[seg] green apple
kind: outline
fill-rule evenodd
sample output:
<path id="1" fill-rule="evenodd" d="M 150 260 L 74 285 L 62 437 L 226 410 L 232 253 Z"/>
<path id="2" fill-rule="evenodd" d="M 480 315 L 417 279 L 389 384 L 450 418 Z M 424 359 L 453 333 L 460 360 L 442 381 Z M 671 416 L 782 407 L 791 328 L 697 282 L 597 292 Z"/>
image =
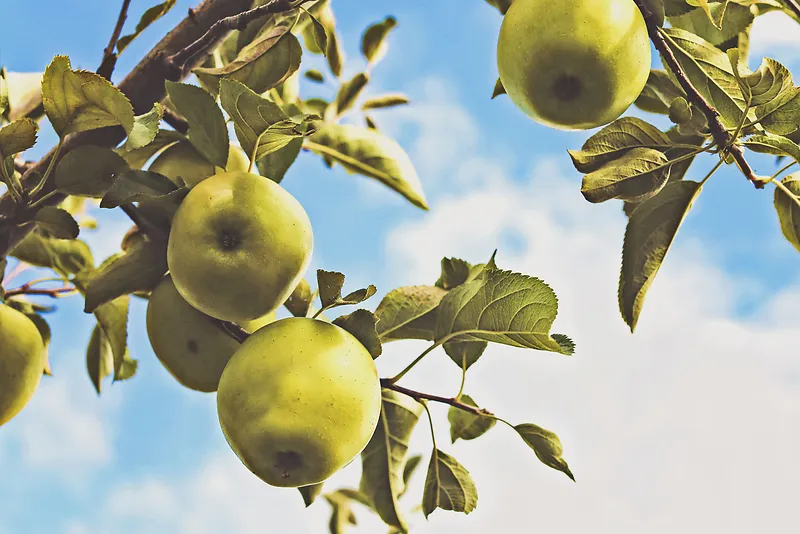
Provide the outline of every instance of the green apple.
<path id="1" fill-rule="evenodd" d="M 642 15 L 633 0 L 515 0 L 504 16 L 497 45 L 497 63 L 501 81 L 512 102 L 533 120 L 558 129 L 570 130 L 594 128 L 612 122 L 628 109 L 644 88 L 650 71 L 651 52 L 647 29 Z"/>
<path id="2" fill-rule="evenodd" d="M 315 319 L 291 317 L 277 321 L 262 328 L 246 340 L 227 365 L 220 380 L 217 402 L 220 425 L 229 445 L 248 469 L 268 484 L 281 487 L 297 487 L 320 483 L 352 461 L 366 446 L 375 430 L 381 409 L 381 390 L 379 377 L 370 353 L 354 336 L 336 325 Z"/>
<path id="3" fill-rule="evenodd" d="M 146 325 L 149 339 L 154 352 L 161 363 L 178 382 L 189 389 L 204 392 L 216 392 L 223 369 L 240 344 L 220 328 L 214 320 L 191 306 L 180 296 L 173 283 L 171 278 L 168 274 L 152 292 L 147 306 Z M 275 320 L 275 313 L 273 312 L 257 320 L 240 325 L 250 333 Z"/>
<path id="4" fill-rule="evenodd" d="M 46 365 L 45 347 L 38 329 L 34 323 L 22 313 L 5 304 L 0 304 L 0 427 L 18 414 L 28 403 L 37 389 Z"/>
<path id="5" fill-rule="evenodd" d="M 311 224 L 301 204 L 281 186 L 267 178 L 244 172 L 224 172 L 206 179 L 191 190 L 181 203 L 173 219 L 168 242 L 167 261 L 173 281 L 179 293 L 193 307 L 215 318 L 241 323 L 259 318 L 275 310 L 284 303 L 303 276 L 311 259 L 313 240 Z"/>
<path id="6" fill-rule="evenodd" d="M 247 171 L 249 164 L 249 158 L 239 146 L 231 144 L 229 150 L 227 164 L 225 169 L 217 167 L 204 158 L 188 141 L 181 141 L 165 149 L 150 165 L 149 170 L 166 176 L 179 185 L 178 177 L 190 188 L 207 178 L 219 172 L 228 171 Z"/>

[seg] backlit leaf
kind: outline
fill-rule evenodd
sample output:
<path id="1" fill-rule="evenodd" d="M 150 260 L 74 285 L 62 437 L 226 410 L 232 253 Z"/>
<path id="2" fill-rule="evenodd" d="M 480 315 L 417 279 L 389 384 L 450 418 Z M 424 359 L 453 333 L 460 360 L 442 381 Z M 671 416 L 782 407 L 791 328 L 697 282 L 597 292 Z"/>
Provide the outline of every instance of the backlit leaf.
<path id="1" fill-rule="evenodd" d="M 474 510 L 477 505 L 478 496 L 475 484 L 467 470 L 452 457 L 438 449 L 434 449 L 430 461 L 422 501 L 423 512 L 426 518 L 437 508 L 468 514 Z"/>

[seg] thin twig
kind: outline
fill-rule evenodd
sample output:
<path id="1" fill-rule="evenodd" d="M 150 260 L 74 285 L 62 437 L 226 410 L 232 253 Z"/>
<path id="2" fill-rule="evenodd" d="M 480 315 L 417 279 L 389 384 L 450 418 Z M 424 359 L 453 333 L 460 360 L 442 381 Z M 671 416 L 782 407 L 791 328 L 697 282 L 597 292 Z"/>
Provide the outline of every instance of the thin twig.
<path id="1" fill-rule="evenodd" d="M 763 188 L 764 184 L 757 177 L 745 158 L 743 149 L 737 145 L 733 144 L 733 138 L 721 121 L 719 112 L 707 101 L 691 83 L 667 42 L 654 15 L 650 10 L 645 0 L 634 0 L 644 17 L 650 38 L 666 65 L 675 75 L 680 85 L 686 93 L 689 100 L 699 108 L 707 119 L 710 131 L 716 143 L 721 150 L 731 155 L 746 178 L 753 183 L 756 188 Z"/>
<path id="2" fill-rule="evenodd" d="M 214 319 L 215 322 L 229 335 L 241 344 L 250 336 L 250 333 L 240 326 L 235 324 L 231 322 Z"/>
<path id="3" fill-rule="evenodd" d="M 36 163 L 31 161 L 26 161 L 20 158 L 15 158 L 13 162 L 14 167 L 15 171 L 19 172 L 21 176 L 26 172 L 28 168 L 32 167 Z"/>
<path id="4" fill-rule="evenodd" d="M 6 291 L 4 296 L 7 298 L 20 295 L 39 296 L 48 296 L 54 298 L 58 298 L 77 291 L 75 287 L 70 285 L 66 285 L 57 288 L 43 289 L 36 289 L 32 287 L 37 281 L 29 282 L 17 288 Z"/>
<path id="5" fill-rule="evenodd" d="M 183 117 L 179 115 L 170 108 L 164 106 L 163 111 L 163 120 L 175 130 L 180 133 L 185 135 L 188 131 L 188 123 Z"/>
<path id="6" fill-rule="evenodd" d="M 105 78 L 110 79 L 116 65 L 118 56 L 115 52 L 115 48 L 127 17 L 127 13 L 132 0 L 122 0 L 122 3 L 118 19 L 107 46 L 104 51 L 101 63 L 96 72 Z"/>
<path id="7" fill-rule="evenodd" d="M 493 417 L 493 414 L 487 410 L 466 404 L 453 398 L 449 398 L 430 394 L 409 389 L 392 383 L 391 379 L 381 379 L 381 387 L 392 390 L 408 396 L 418 401 L 424 400 L 428 400 L 452 406 L 463 411 L 471 413 L 478 416 L 486 416 Z"/>
<path id="8" fill-rule="evenodd" d="M 221 19 L 212 25 L 204 35 L 183 49 L 171 55 L 164 58 L 164 62 L 171 75 L 177 78 L 182 76 L 186 63 L 191 61 L 193 57 L 206 51 L 218 42 L 221 36 L 232 30 L 244 30 L 250 22 L 265 15 L 281 13 L 295 8 L 309 0 L 271 0 L 265 4 L 238 14 Z"/>

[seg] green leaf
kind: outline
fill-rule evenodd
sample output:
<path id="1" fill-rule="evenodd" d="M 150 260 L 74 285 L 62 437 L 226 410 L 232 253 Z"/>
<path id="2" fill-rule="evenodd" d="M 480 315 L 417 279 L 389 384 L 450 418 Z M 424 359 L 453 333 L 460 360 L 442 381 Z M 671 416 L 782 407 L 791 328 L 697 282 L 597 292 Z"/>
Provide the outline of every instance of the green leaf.
<path id="1" fill-rule="evenodd" d="M 667 72 L 663 70 L 651 69 L 647 82 L 643 90 L 635 101 L 635 105 L 646 112 L 667 114 L 670 103 L 676 98 L 681 97 L 685 97 L 685 93 Z"/>
<path id="2" fill-rule="evenodd" d="M 57 188 L 61 193 L 98 198 L 102 197 L 113 184 L 119 174 L 128 169 L 128 164 L 124 159 L 111 149 L 90 145 L 84 145 L 76 148 L 67 153 L 59 162 L 55 171 L 55 180 Z"/>
<path id="3" fill-rule="evenodd" d="M 641 201 L 654 195 L 663 188 L 667 181 L 669 174 L 667 157 L 660 151 L 648 148 L 634 148 L 627 152 L 619 158 L 609 162 L 597 170 L 585 175 L 582 182 L 581 192 L 586 200 L 593 203 L 597 203 L 616 198 L 628 201 Z"/>
<path id="4" fill-rule="evenodd" d="M 341 291 L 343 287 L 345 279 L 345 275 L 339 272 L 327 271 L 318 268 L 317 273 L 318 290 L 322 308 L 328 308 L 341 299 Z"/>
<path id="5" fill-rule="evenodd" d="M 505 14 L 511 5 L 514 0 L 486 0 L 488 4 L 492 5 L 499 10 L 501 14 Z"/>
<path id="6" fill-rule="evenodd" d="M 342 165 L 347 172 L 360 174 L 377 180 L 399 193 L 416 206 L 428 210 L 420 180 L 408 155 L 396 141 L 374 130 L 357 126 L 326 123 L 305 141 L 305 146 L 313 151 Z"/>
<path id="7" fill-rule="evenodd" d="M 755 135 L 742 142 L 743 145 L 754 152 L 770 154 L 781 156 L 789 156 L 800 164 L 800 146 L 796 143 L 786 137 L 769 134 Z"/>
<path id="8" fill-rule="evenodd" d="M 663 27 L 665 19 L 665 9 L 663 0 L 643 0 L 644 4 L 649 10 L 656 22 L 659 27 Z"/>
<path id="9" fill-rule="evenodd" d="M 197 68 L 193 71 L 201 81 L 213 89 L 218 88 L 221 78 L 229 78 L 239 81 L 260 95 L 281 84 L 300 68 L 302 48 L 297 38 L 289 31 L 295 18 L 284 18 L 281 22 L 258 36 L 253 42 L 243 48 L 234 60 L 220 68 Z"/>
<path id="10" fill-rule="evenodd" d="M 635 148 L 649 148 L 656 149 L 672 145 L 670 139 L 662 132 L 654 126 L 640 119 L 633 117 L 623 117 L 608 125 L 592 136 L 586 141 L 580 151 L 568 151 L 575 167 L 580 172 L 585 173 L 594 172 L 610 161 L 619 158 L 628 151 Z"/>
<path id="11" fill-rule="evenodd" d="M 332 323 L 347 331 L 362 343 L 374 359 L 378 357 L 382 352 L 382 346 L 376 330 L 376 325 L 378 318 L 370 311 L 363 309 L 357 309 L 353 313 L 338 317 Z"/>
<path id="12" fill-rule="evenodd" d="M 52 376 L 52 372 L 50 362 L 49 353 L 51 338 L 51 330 L 49 325 L 45 319 L 39 314 L 35 312 L 28 312 L 20 310 L 32 321 L 37 328 L 42 339 L 45 351 L 45 365 L 43 370 L 45 375 Z"/>
<path id="13" fill-rule="evenodd" d="M 175 108 L 186 120 L 188 124 L 188 131 L 187 136 L 194 148 L 210 162 L 217 166 L 225 168 L 229 151 L 229 141 L 228 132 L 224 117 L 215 100 L 209 93 L 199 87 L 187 84 L 166 81 L 166 89 L 170 99 Z"/>
<path id="14" fill-rule="evenodd" d="M 136 170 L 129 170 L 121 172 L 112 185 L 104 195 L 100 204 L 100 208 L 114 208 L 127 203 L 179 195 L 184 196 L 188 191 L 184 188 L 180 189 L 168 178 L 160 174 L 148 171 Z"/>
<path id="15" fill-rule="evenodd" d="M 728 127 L 734 128 L 741 122 L 742 110 L 746 107 L 728 57 L 725 53 L 695 34 L 676 28 L 666 28 L 663 32 L 677 59 L 690 81 L 698 90 L 720 113 L 722 122 Z"/>
<path id="16" fill-rule="evenodd" d="M 332 509 L 331 517 L 329 521 L 329 528 L 330 534 L 343 534 L 349 530 L 349 526 L 356 522 L 352 509 L 352 501 L 338 491 L 324 495 L 327 502 L 331 505 Z"/>
<path id="17" fill-rule="evenodd" d="M 763 106 L 774 100 L 779 96 L 793 92 L 793 83 L 792 76 L 789 70 L 777 61 L 765 57 L 757 70 L 743 78 L 743 82 L 748 86 L 752 99 L 751 105 L 756 106 Z M 756 110 L 756 115 L 760 118 L 759 110 Z"/>
<path id="18" fill-rule="evenodd" d="M 315 69 L 310 69 L 304 72 L 304 76 L 309 80 L 319 83 L 324 83 L 324 78 L 323 74 L 319 71 Z"/>
<path id="19" fill-rule="evenodd" d="M 388 47 L 386 40 L 388 33 L 398 24 L 394 17 L 388 16 L 382 21 L 371 25 L 366 29 L 362 35 L 361 46 L 361 52 L 364 57 L 370 64 L 374 64 L 381 60 L 386 54 Z"/>
<path id="20" fill-rule="evenodd" d="M 294 317 L 307 317 L 313 300 L 313 295 L 311 291 L 309 283 L 304 279 L 302 279 L 295 288 L 290 296 L 286 301 L 284 305 Z"/>
<path id="21" fill-rule="evenodd" d="M 401 497 L 407 491 L 409 486 L 410 480 L 420 464 L 422 459 L 422 455 L 416 455 L 409 457 L 407 461 L 403 470 L 403 477 L 404 488 L 400 495 Z"/>
<path id="22" fill-rule="evenodd" d="M 363 110 L 388 108 L 402 105 L 406 105 L 410 103 L 409 99 L 406 95 L 400 94 L 386 94 L 370 98 L 364 101 L 362 105 Z"/>
<path id="23" fill-rule="evenodd" d="M 360 94 L 366 86 L 369 81 L 369 77 L 366 73 L 362 72 L 357 74 L 351 79 L 342 83 L 339 88 L 335 99 L 336 115 L 340 115 L 352 107 Z"/>
<path id="24" fill-rule="evenodd" d="M 135 117 L 133 127 L 128 136 L 125 146 L 125 150 L 135 150 L 149 145 L 155 138 L 159 131 L 159 123 L 162 118 L 164 109 L 160 103 L 155 103 L 151 111 Z"/>
<path id="25" fill-rule="evenodd" d="M 7 121 L 9 120 L 10 101 L 8 89 L 7 74 L 5 67 L 0 67 L 0 119 Z"/>
<path id="26" fill-rule="evenodd" d="M 102 394 L 102 385 L 103 379 L 112 374 L 114 370 L 114 359 L 110 343 L 104 333 L 101 326 L 98 324 L 93 328 L 87 348 L 86 357 L 86 364 L 89 377 L 98 395 Z"/>
<path id="27" fill-rule="evenodd" d="M 127 353 L 127 324 L 130 299 L 130 295 L 124 295 L 110 302 L 105 303 L 94 310 L 94 314 L 100 327 L 107 338 L 111 347 L 114 363 L 114 380 L 121 380 L 120 376 Z"/>
<path id="28" fill-rule="evenodd" d="M 78 237 L 80 230 L 78 224 L 75 220 L 67 211 L 57 207 L 47 206 L 38 210 L 34 218 L 34 222 L 40 227 L 48 231 L 49 234 L 58 239 L 74 239 Z"/>
<path id="29" fill-rule="evenodd" d="M 140 291 L 151 291 L 161 280 L 167 271 L 166 254 L 166 247 L 164 243 L 157 243 L 149 241 L 145 241 L 116 257 L 110 262 L 104 265 L 91 277 L 85 290 L 85 306 L 84 311 L 88 313 L 94 312 L 100 306 L 121 296 Z"/>
<path id="30" fill-rule="evenodd" d="M 375 432 L 361 455 L 362 461 L 362 476 L 359 490 L 367 496 L 381 519 L 387 524 L 406 532 L 407 526 L 398 506 L 398 498 L 405 485 L 402 478 L 410 438 L 422 412 L 424 406 L 409 397 L 384 388 L 382 395 L 381 415 Z"/>
<path id="31" fill-rule="evenodd" d="M 422 506 L 423 512 L 426 518 L 438 508 L 468 514 L 474 510 L 477 505 L 478 496 L 476 487 L 468 471 L 452 457 L 438 449 L 434 448 L 429 465 L 423 495 Z"/>
<path id="32" fill-rule="evenodd" d="M 717 4 L 706 4 L 704 9 L 696 9 L 682 15 L 669 18 L 672 27 L 682 29 L 694 33 L 717 47 L 737 37 L 740 33 L 748 29 L 755 17 L 748 6 L 725 1 Z"/>
<path id="33" fill-rule="evenodd" d="M 514 428 L 527 445 L 534 451 L 538 459 L 544 464 L 565 474 L 575 482 L 574 476 L 570 470 L 566 461 L 562 458 L 563 450 L 562 445 L 557 435 L 552 432 L 533 424 L 522 424 L 514 426 Z"/>
<path id="34" fill-rule="evenodd" d="M 91 252 L 87 244 L 80 240 L 64 240 L 42 235 L 38 230 L 30 233 L 11 250 L 10 255 L 26 263 L 40 267 L 51 268 L 65 275 L 75 274 L 94 266 Z"/>
<path id="35" fill-rule="evenodd" d="M 0 128 L 0 162 L 4 162 L 7 159 L 19 153 L 21 153 L 33 147 L 37 140 L 38 124 L 33 120 L 26 118 L 22 118 L 10 123 Z"/>
<path id="36" fill-rule="evenodd" d="M 377 324 L 377 331 L 382 341 L 386 342 L 399 339 L 416 339 L 433 340 L 436 320 L 434 311 L 445 294 L 446 290 L 433 286 L 411 286 L 394 289 L 386 295 L 378 306 L 375 313 L 379 320 Z"/>
<path id="37" fill-rule="evenodd" d="M 322 23 L 308 11 L 306 12 L 311 21 L 313 34 L 316 46 L 320 51 L 327 52 L 328 44 L 328 38 L 326 30 Z"/>
<path id="38" fill-rule="evenodd" d="M 124 146 L 113 150 L 124 159 L 132 169 L 141 169 L 155 154 L 179 141 L 186 140 L 185 136 L 173 130 L 159 130 L 152 142 L 143 147 L 135 149 L 129 149 Z"/>
<path id="39" fill-rule="evenodd" d="M 448 420 L 450 424 L 450 432 L 451 442 L 455 443 L 458 439 L 471 440 L 478 438 L 495 426 L 496 420 L 489 416 L 476 415 L 453 406 L 450 406 L 448 413 Z M 461 402 L 470 406 L 479 407 L 469 395 L 462 395 L 460 399 Z"/>
<path id="40" fill-rule="evenodd" d="M 5 79 L 5 84 L 7 85 L 8 103 L 8 108 L 7 117 L 10 122 L 25 117 L 35 110 L 38 106 L 42 104 L 42 74 L 34 72 L 6 72 Z"/>
<path id="41" fill-rule="evenodd" d="M 656 276 L 681 224 L 701 189 L 701 184 L 693 181 L 680 181 L 668 184 L 659 194 L 639 204 L 629 217 L 623 245 L 622 264 L 619 285 L 619 304 L 622 316 L 633 332 L 638 321 L 646 293 Z"/>
<path id="42" fill-rule="evenodd" d="M 503 85 L 501 80 L 498 78 L 495 84 L 491 97 L 491 99 L 493 99 L 503 94 L 506 94 L 506 91 Z"/>
<path id="43" fill-rule="evenodd" d="M 761 125 L 770 133 L 781 135 L 788 135 L 800 128 L 800 87 L 792 87 L 786 90 L 783 90 L 773 99 L 767 103 L 756 108 L 755 113 Z"/>
<path id="44" fill-rule="evenodd" d="M 45 112 L 57 134 L 62 138 L 68 134 L 110 126 L 121 125 L 128 133 L 132 130 L 134 122 L 134 111 L 127 97 L 107 80 L 93 72 L 70 70 L 70 60 L 64 56 L 56 56 L 46 70 L 42 82 L 42 98 Z"/>
<path id="45" fill-rule="evenodd" d="M 781 182 L 794 196 L 793 198 L 780 188 L 776 187 L 774 195 L 774 205 L 780 224 L 783 236 L 800 252 L 800 207 L 797 203 L 797 199 L 800 194 L 800 173 L 795 173 L 784 178 Z"/>
<path id="46" fill-rule="evenodd" d="M 323 488 L 323 483 L 320 483 L 312 485 L 298 488 L 298 489 L 301 494 L 306 507 L 310 506 L 316 499 L 321 493 Z"/>
<path id="47" fill-rule="evenodd" d="M 282 181 L 291 165 L 295 162 L 301 151 L 303 144 L 303 138 L 294 138 L 284 147 L 278 150 L 265 155 L 256 161 L 256 165 L 260 174 L 278 183 Z"/>
<path id="48" fill-rule="evenodd" d="M 243 84 L 233 80 L 223 80 L 220 85 L 220 99 L 223 107 L 234 121 L 234 128 L 243 150 L 250 156 L 254 154 L 256 161 L 265 156 L 283 148 L 293 140 L 303 136 L 305 127 L 308 123 L 308 116 L 302 116 L 296 121 L 289 118 L 277 104 L 258 95 Z"/>
<path id="49" fill-rule="evenodd" d="M 165 15 L 175 4 L 177 0 L 167 0 L 146 10 L 141 17 L 133 33 L 120 37 L 117 43 L 117 50 L 119 54 L 137 37 L 149 26 L 154 22 Z"/>
<path id="50" fill-rule="evenodd" d="M 461 369 L 467 370 L 480 358 L 487 347 L 488 343 L 484 341 L 456 341 L 444 343 L 443 348 L 445 352 L 456 365 Z"/>
<path id="51" fill-rule="evenodd" d="M 557 314 L 558 305 L 556 296 L 552 289 L 541 280 L 518 273 L 494 269 L 488 271 L 486 277 L 465 283 L 451 290 L 443 298 L 438 307 L 435 337 L 436 341 L 481 341 L 494 342 L 513 346 L 562 353 L 562 346 L 548 334 Z"/>

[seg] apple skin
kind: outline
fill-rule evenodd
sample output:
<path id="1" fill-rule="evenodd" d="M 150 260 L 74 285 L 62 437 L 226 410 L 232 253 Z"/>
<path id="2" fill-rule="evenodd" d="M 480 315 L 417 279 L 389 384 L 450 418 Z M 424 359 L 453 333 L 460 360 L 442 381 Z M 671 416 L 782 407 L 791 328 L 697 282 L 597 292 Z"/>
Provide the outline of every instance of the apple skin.
<path id="1" fill-rule="evenodd" d="M 179 293 L 193 307 L 210 316 L 239 324 L 257 319 L 275 310 L 284 303 L 303 276 L 310 262 L 313 246 L 313 236 L 311 224 L 301 204 L 282 187 L 267 178 L 244 172 L 225 172 L 210 177 L 193 188 L 182 201 L 173 219 L 168 244 L 167 261 L 173 281 Z"/>
<path id="2" fill-rule="evenodd" d="M 216 166 L 208 161 L 187 141 L 179 141 L 166 149 L 153 161 L 148 170 L 167 176 L 172 181 L 178 185 L 180 184 L 179 177 L 190 189 L 205 179 L 219 172 L 228 171 L 247 171 L 249 164 L 248 156 L 239 146 L 231 144 L 225 169 Z"/>
<path id="3" fill-rule="evenodd" d="M 533 120 L 557 129 L 580 130 L 601 126 L 611 122 L 624 113 L 639 95 L 647 82 L 651 64 L 650 42 L 644 20 L 633 0 L 515 0 L 505 14 L 498 39 L 497 62 L 500 78 L 511 101 Z"/>
<path id="4" fill-rule="evenodd" d="M 39 331 L 33 322 L 22 313 L 5 304 L 0 304 L 0 427 L 14 418 L 29 402 L 39 385 L 46 365 L 45 348 Z"/>
<path id="5" fill-rule="evenodd" d="M 158 359 L 168 372 L 182 385 L 193 390 L 203 392 L 216 392 L 223 369 L 240 344 L 229 335 L 220 329 L 211 318 L 192 307 L 180 296 L 168 274 L 152 292 L 147 305 L 146 326 L 151 346 Z M 250 333 L 258 328 L 275 320 L 274 312 L 254 321 L 240 325 Z"/>
<path id="6" fill-rule="evenodd" d="M 277 487 L 298 487 L 320 483 L 348 464 L 361 453 L 374 433 L 381 411 L 381 390 L 379 377 L 371 355 L 353 335 L 333 324 L 309 318 L 292 318 L 277 321 L 262 328 L 244 342 L 224 370 L 219 386 L 217 402 L 220 425 L 229 445 L 248 469 L 266 483 Z"/>

